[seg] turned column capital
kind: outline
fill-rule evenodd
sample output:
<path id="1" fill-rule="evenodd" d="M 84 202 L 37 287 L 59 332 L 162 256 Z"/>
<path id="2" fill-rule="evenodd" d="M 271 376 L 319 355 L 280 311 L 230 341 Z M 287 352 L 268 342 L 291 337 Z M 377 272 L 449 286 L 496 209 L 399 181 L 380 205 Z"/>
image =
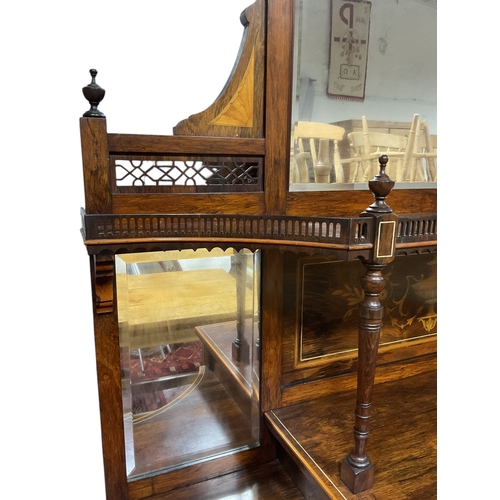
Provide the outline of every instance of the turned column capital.
<path id="1" fill-rule="evenodd" d="M 389 159 L 387 155 L 381 155 L 379 158 L 380 171 L 368 184 L 375 200 L 365 211 L 360 214 L 363 217 L 369 217 L 374 219 L 375 227 L 372 252 L 368 260 L 373 263 L 385 265 L 394 259 L 396 233 L 398 222 L 398 216 L 394 214 L 391 208 L 386 202 L 386 198 L 390 193 L 395 184 L 386 173 L 385 169 Z"/>

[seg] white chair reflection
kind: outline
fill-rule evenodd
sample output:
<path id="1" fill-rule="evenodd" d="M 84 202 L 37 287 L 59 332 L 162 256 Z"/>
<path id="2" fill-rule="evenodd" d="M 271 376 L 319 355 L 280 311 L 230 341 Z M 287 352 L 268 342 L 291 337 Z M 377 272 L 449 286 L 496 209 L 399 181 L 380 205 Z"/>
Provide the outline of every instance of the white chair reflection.
<path id="1" fill-rule="evenodd" d="M 418 181 L 431 182 L 437 181 L 437 136 L 430 134 L 427 120 L 420 122 L 416 114 L 417 120 L 414 132 L 415 134 L 414 147 L 411 159 L 410 169 L 405 180 L 412 182 Z"/>
<path id="2" fill-rule="evenodd" d="M 437 180 L 437 154 L 436 147 L 437 141 L 436 136 L 430 135 L 427 121 L 420 122 L 419 115 L 415 114 L 411 123 L 410 130 L 402 133 L 386 133 L 369 131 L 366 116 L 362 117 L 363 132 L 352 132 L 347 135 L 353 157 L 342 159 L 342 163 L 349 162 L 351 166 L 349 178 L 350 182 L 366 182 L 375 176 L 378 172 L 378 157 L 382 154 L 387 154 L 390 159 L 386 170 L 389 176 L 399 182 L 427 182 Z"/>
<path id="3" fill-rule="evenodd" d="M 295 124 L 293 135 L 294 143 L 294 156 L 295 164 L 292 171 L 292 178 L 295 182 L 306 183 L 312 182 L 321 183 L 328 183 L 333 182 L 340 183 L 345 182 L 345 177 L 340 156 L 338 143 L 344 138 L 345 129 L 338 126 L 324 123 L 300 121 Z"/>
<path id="4" fill-rule="evenodd" d="M 401 172 L 404 168 L 404 163 L 408 140 L 405 136 L 401 135 L 379 132 L 369 132 L 368 125 L 365 115 L 362 119 L 363 132 L 352 132 L 347 135 L 353 156 L 351 158 L 343 159 L 343 162 L 349 162 L 351 166 L 350 182 L 366 182 L 375 176 L 379 171 L 378 159 L 381 154 L 387 154 L 391 160 L 388 164 L 387 172 L 391 177 L 396 178 L 396 172 Z"/>

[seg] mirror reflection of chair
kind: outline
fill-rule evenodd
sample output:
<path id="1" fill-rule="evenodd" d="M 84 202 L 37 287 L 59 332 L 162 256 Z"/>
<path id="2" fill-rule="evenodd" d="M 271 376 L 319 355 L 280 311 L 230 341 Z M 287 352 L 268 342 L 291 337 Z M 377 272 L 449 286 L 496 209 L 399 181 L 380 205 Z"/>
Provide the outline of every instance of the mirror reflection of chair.
<path id="1" fill-rule="evenodd" d="M 430 134 L 429 128 L 427 120 L 420 121 L 419 114 L 414 114 L 409 132 L 407 135 L 407 143 L 403 163 L 403 168 L 398 171 L 397 181 L 402 182 L 433 182 L 437 180 L 437 136 Z"/>
<path id="2" fill-rule="evenodd" d="M 377 159 L 382 154 L 387 154 L 390 159 L 387 169 L 387 173 L 398 182 L 435 181 L 437 177 L 436 161 L 437 155 L 436 148 L 437 144 L 436 137 L 430 135 L 427 121 L 420 122 L 419 115 L 414 114 L 409 131 L 402 133 L 387 133 L 370 131 L 366 117 L 362 116 L 362 124 L 363 130 L 349 133 L 348 138 L 353 157 L 341 159 L 342 163 L 351 163 L 349 182 L 366 182 L 376 175 L 378 167 Z"/>
<path id="3" fill-rule="evenodd" d="M 414 147 L 411 156 L 411 165 L 405 181 L 416 182 L 414 181 L 433 182 L 437 181 L 437 136 L 430 134 L 429 128 L 427 120 L 420 121 L 417 114 L 413 119 L 417 121 L 415 128 L 410 131 L 410 134 L 415 133 Z"/>
<path id="4" fill-rule="evenodd" d="M 349 162 L 351 165 L 351 173 L 349 177 L 349 182 L 366 182 L 376 175 L 378 171 L 378 157 L 382 154 L 387 154 L 392 161 L 388 162 L 387 173 L 393 178 L 397 178 L 396 172 L 402 171 L 406 148 L 408 142 L 406 136 L 380 132 L 369 132 L 368 125 L 365 115 L 362 119 L 363 132 L 352 132 L 347 135 L 353 156 L 342 160 L 343 164 Z"/>
<path id="5" fill-rule="evenodd" d="M 295 164 L 292 178 L 297 182 L 306 183 L 310 182 L 323 183 L 345 183 L 345 178 L 339 151 L 338 143 L 343 139 L 345 132 L 344 128 L 334 125 L 324 123 L 300 121 L 294 127 L 293 135 L 295 148 L 294 155 Z"/>

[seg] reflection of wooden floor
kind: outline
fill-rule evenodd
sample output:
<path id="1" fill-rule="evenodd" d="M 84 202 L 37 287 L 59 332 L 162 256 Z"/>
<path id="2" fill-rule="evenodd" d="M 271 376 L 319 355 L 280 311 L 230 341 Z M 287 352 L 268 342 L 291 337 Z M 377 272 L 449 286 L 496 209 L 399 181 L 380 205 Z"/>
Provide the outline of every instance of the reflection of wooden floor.
<path id="1" fill-rule="evenodd" d="M 204 457 L 221 453 L 237 448 L 253 444 L 257 438 L 253 438 L 248 421 L 241 412 L 238 406 L 229 396 L 222 385 L 211 371 L 205 369 L 205 373 L 194 390 L 152 418 L 134 425 L 135 462 L 136 466 L 131 476 L 136 477 L 146 473 L 176 466 L 185 462 L 194 462 Z"/>
<path id="2" fill-rule="evenodd" d="M 339 463 L 352 449 L 355 393 L 350 391 L 272 411 L 266 414 L 266 422 L 285 450 L 295 449 L 296 458 L 291 468 L 299 468 L 305 476 L 319 478 L 319 491 L 313 498 L 318 499 L 328 498 L 350 500 L 386 499 L 395 500 L 432 500 L 437 498 L 437 416 L 436 371 L 432 370 L 418 375 L 385 383 L 375 384 L 373 398 L 372 417 L 369 424 L 370 432 L 367 449 L 368 454 L 375 468 L 375 486 L 371 489 L 353 496 L 339 479 Z"/>

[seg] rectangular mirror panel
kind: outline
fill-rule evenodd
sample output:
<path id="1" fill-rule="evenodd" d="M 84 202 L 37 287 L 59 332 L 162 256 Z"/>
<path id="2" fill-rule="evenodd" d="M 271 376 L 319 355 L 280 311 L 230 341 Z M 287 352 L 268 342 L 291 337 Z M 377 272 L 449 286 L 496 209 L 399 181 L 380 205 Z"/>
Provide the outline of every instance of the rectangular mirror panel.
<path id="1" fill-rule="evenodd" d="M 382 154 L 389 155 L 388 174 L 396 183 L 395 189 L 407 188 L 435 188 L 437 181 L 437 0 L 368 1 L 364 0 L 295 0 L 294 72 L 290 174 L 290 191 L 367 189 L 367 182 L 378 173 L 378 157 Z"/>
<path id="2" fill-rule="evenodd" d="M 123 409 L 128 480 L 135 479 L 259 445 L 259 397 L 260 351 L 259 314 L 260 254 L 256 252 L 215 249 L 211 251 L 201 249 L 196 251 L 189 250 L 117 255 L 115 259 L 122 380 Z"/>

